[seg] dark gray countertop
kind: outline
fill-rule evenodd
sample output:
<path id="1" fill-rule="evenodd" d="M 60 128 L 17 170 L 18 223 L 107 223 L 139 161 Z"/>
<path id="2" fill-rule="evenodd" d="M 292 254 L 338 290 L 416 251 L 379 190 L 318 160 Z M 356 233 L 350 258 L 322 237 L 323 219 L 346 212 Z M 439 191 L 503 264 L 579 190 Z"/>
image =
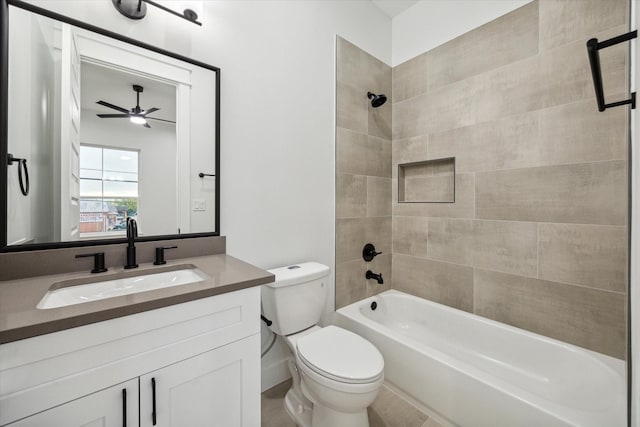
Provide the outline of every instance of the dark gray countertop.
<path id="1" fill-rule="evenodd" d="M 261 285 L 275 280 L 274 276 L 268 272 L 225 254 L 217 254 L 166 261 L 167 265 L 160 268 L 151 263 L 141 264 L 136 273 L 146 272 L 150 274 L 170 266 L 194 265 L 210 277 L 206 281 L 155 290 L 51 309 L 41 309 L 35 308 L 47 291 L 54 288 L 54 284 L 64 281 L 87 279 L 95 281 L 98 277 L 103 281 L 133 270 L 125 270 L 121 267 L 110 268 L 108 272 L 93 275 L 86 272 L 79 272 L 41 276 L 12 280 L 0 281 L 0 344 L 67 329 L 185 302 Z"/>

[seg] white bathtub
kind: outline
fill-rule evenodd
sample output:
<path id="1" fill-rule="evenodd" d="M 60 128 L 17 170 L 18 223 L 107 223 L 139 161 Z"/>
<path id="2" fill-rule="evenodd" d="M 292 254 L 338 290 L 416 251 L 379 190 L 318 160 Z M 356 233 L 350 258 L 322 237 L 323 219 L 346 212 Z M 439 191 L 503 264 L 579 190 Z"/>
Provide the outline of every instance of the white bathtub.
<path id="1" fill-rule="evenodd" d="M 392 290 L 337 310 L 338 325 L 364 336 L 379 348 L 385 358 L 385 380 L 442 420 L 464 427 L 550 427 L 554 426 L 623 427 L 626 422 L 625 366 L 623 361 L 400 292 Z M 371 309 L 372 301 L 377 304 L 376 310 Z"/>

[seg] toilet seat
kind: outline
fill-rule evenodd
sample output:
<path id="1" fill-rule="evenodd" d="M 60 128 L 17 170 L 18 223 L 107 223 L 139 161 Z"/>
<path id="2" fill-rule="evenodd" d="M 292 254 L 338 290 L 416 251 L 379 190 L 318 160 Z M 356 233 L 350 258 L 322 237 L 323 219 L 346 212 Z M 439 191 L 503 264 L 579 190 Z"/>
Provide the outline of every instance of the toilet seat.
<path id="1" fill-rule="evenodd" d="M 375 383 L 383 377 L 384 365 L 384 360 L 378 349 L 367 340 L 347 330 L 334 326 L 326 326 L 300 338 L 296 341 L 297 357 L 309 370 L 326 379 L 348 384 L 364 384 Z"/>

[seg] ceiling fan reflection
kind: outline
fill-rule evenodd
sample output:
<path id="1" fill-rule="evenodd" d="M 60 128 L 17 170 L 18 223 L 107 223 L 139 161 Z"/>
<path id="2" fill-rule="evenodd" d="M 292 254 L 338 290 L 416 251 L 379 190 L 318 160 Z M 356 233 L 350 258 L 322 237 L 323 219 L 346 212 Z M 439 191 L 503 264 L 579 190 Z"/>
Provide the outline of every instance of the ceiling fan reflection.
<path id="1" fill-rule="evenodd" d="M 171 123 L 176 123 L 174 121 L 151 117 L 148 117 L 148 115 L 161 109 L 157 108 L 151 108 L 147 110 L 143 110 L 140 106 L 140 93 L 142 93 L 144 89 L 141 85 L 133 85 L 133 89 L 136 93 L 136 106 L 129 110 L 125 108 L 117 106 L 102 100 L 101 100 L 96 103 L 121 112 L 120 114 L 97 114 L 98 117 L 103 118 L 128 118 L 133 123 L 142 125 L 147 128 L 151 127 L 146 120 L 153 120 Z"/>

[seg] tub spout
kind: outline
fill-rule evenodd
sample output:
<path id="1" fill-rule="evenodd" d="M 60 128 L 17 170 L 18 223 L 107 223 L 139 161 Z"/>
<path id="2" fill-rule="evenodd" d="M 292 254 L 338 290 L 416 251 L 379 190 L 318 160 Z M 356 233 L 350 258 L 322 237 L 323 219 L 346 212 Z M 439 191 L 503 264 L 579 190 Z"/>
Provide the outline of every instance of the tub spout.
<path id="1" fill-rule="evenodd" d="M 376 274 L 371 271 L 372 270 L 367 270 L 366 275 L 366 279 L 374 279 L 379 283 L 377 284 L 382 284 L 384 283 L 383 279 L 382 274 Z"/>

